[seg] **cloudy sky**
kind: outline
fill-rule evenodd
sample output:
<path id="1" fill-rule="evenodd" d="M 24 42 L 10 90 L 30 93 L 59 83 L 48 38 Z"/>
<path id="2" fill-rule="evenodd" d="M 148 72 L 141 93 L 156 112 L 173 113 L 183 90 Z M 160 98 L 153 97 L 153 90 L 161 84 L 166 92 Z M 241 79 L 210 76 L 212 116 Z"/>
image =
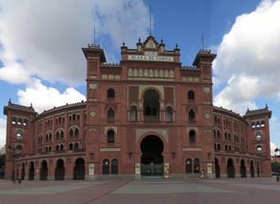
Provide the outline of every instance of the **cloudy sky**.
<path id="1" fill-rule="evenodd" d="M 177 43 L 181 51 L 181 61 L 184 66 L 191 65 L 197 51 L 201 48 L 210 49 L 218 55 L 214 63 L 214 104 L 236 111 L 243 115 L 247 109 L 265 108 L 266 103 L 273 114 L 270 122 L 272 149 L 280 145 L 280 114 L 279 110 L 280 90 L 278 83 L 280 76 L 280 67 L 276 65 L 280 60 L 280 1 L 274 0 L 179 0 L 172 1 L 166 0 L 159 1 L 155 0 L 79 0 L 0 0 L 0 107 L 6 106 L 10 98 L 14 104 L 31 105 L 39 112 L 56 106 L 85 100 L 85 60 L 80 47 L 86 47 L 88 43 L 100 44 L 105 50 L 108 62 L 118 63 L 120 59 L 120 47 L 124 41 L 128 47 L 134 48 L 139 38 L 145 40 L 151 29 L 153 35 L 159 42 L 162 38 L 168 49 L 173 49 Z M 5 134 L 6 118 L 1 112 L 0 117 L 0 147 L 5 145 Z M 151 28 L 150 25 L 150 12 L 151 14 Z"/>

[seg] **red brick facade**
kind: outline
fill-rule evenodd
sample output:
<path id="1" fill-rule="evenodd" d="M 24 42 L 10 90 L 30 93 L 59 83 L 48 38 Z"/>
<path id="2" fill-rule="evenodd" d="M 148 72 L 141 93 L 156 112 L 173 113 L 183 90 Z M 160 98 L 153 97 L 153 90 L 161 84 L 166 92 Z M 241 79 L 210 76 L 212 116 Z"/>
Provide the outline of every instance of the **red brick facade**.
<path id="1" fill-rule="evenodd" d="M 222 108 L 214 107 L 212 101 L 212 62 L 216 56 L 207 50 L 200 50 L 197 54 L 192 67 L 182 67 L 180 60 L 180 51 L 177 46 L 172 50 L 166 50 L 163 42 L 157 43 L 153 36 L 149 36 L 144 43 L 139 40 L 136 49 L 128 49 L 124 44 L 121 48 L 121 60 L 119 64 L 107 64 L 104 52 L 99 46 L 91 45 L 82 49 L 87 61 L 87 101 L 74 104 L 68 104 L 38 114 L 30 107 L 16 105 L 11 102 L 4 108 L 4 112 L 7 116 L 7 142 L 6 179 L 11 178 L 13 168 L 15 177 L 26 179 L 39 179 L 44 180 L 59 179 L 93 179 L 103 176 L 132 176 L 138 178 L 142 176 L 162 176 L 167 174 L 174 177 L 198 176 L 202 173 L 210 178 L 219 177 L 240 177 L 267 176 L 271 175 L 270 158 L 269 121 L 271 114 L 267 107 L 259 110 L 248 111 L 244 116 Z"/>

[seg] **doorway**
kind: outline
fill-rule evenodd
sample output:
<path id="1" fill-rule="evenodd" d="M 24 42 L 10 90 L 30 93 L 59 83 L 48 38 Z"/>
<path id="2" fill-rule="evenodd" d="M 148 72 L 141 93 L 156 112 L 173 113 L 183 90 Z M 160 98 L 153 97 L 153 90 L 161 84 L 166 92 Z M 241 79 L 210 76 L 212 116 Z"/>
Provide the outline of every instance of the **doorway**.
<path id="1" fill-rule="evenodd" d="M 141 175 L 144 176 L 156 176 L 163 175 L 164 167 L 163 156 L 162 154 L 164 147 L 162 140 L 157 136 L 151 135 L 144 138 L 141 143 L 141 150 L 142 154 L 141 159 Z"/>

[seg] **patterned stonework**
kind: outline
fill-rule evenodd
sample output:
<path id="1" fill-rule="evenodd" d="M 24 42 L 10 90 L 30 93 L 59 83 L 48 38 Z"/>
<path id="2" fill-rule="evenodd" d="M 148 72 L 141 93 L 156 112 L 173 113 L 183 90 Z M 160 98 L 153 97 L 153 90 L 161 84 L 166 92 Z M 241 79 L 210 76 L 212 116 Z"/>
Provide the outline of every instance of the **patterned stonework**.
<path id="1" fill-rule="evenodd" d="M 159 91 L 161 96 L 159 97 L 162 98 L 160 97 L 164 98 L 164 87 L 162 86 L 146 85 L 140 85 L 139 88 L 139 98 L 141 101 L 141 97 L 144 90 L 145 91 L 147 89 L 153 89 L 153 88 L 158 90 Z"/>
<path id="2" fill-rule="evenodd" d="M 169 137 L 167 129 L 159 129 L 153 128 L 155 129 L 147 128 L 139 128 L 137 129 L 136 130 L 136 145 L 138 142 L 139 138 L 143 135 L 147 134 L 147 133 L 151 134 L 155 133 L 153 134 L 157 133 L 157 135 L 161 135 L 165 140 L 168 144 L 169 138 Z"/>

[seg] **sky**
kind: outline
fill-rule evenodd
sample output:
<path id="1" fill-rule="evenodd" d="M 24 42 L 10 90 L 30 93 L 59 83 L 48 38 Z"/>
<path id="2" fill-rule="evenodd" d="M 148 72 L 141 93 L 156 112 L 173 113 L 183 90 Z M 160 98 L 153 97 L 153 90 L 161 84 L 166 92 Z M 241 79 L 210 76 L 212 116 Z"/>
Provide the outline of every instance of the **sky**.
<path id="1" fill-rule="evenodd" d="M 86 62 L 81 49 L 91 43 L 99 44 L 105 51 L 108 63 L 120 63 L 120 48 L 123 42 L 130 48 L 135 48 L 139 38 L 144 41 L 150 33 L 160 42 L 162 39 L 168 49 L 172 51 L 177 43 L 181 51 L 181 61 L 183 66 L 191 66 L 198 49 L 209 49 L 218 55 L 213 64 L 213 81 L 214 105 L 223 107 L 244 115 L 247 109 L 251 110 L 267 106 L 273 112 L 270 122 L 271 151 L 280 146 L 280 114 L 279 110 L 280 90 L 278 83 L 280 78 L 280 29 L 280 0 L 274 0 L 162 0 L 79 0 L 0 0 L 0 107 L 7 105 L 10 98 L 13 103 L 28 106 L 32 105 L 38 113 L 53 107 L 85 100 L 86 88 L 85 78 L 86 70 Z M 5 146 L 6 130 L 6 117 L 1 110 L 0 115 L 0 147 Z"/>

